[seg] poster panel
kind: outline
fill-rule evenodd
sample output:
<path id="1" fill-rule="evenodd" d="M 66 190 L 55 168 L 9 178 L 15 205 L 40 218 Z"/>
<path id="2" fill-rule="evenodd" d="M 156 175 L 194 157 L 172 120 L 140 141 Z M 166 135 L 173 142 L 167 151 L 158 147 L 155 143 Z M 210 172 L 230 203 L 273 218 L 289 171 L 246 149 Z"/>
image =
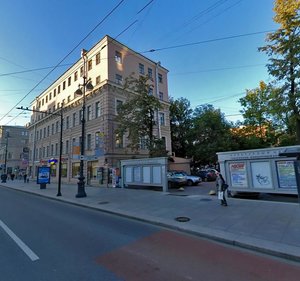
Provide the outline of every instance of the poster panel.
<path id="1" fill-rule="evenodd" d="M 152 172 L 153 170 L 153 183 L 157 184 L 161 184 L 162 183 L 162 179 L 161 168 L 160 166 L 154 166 Z"/>
<path id="2" fill-rule="evenodd" d="M 133 167 L 134 182 L 141 182 L 141 167 Z"/>
<path id="3" fill-rule="evenodd" d="M 37 184 L 50 184 L 50 167 L 42 166 L 43 167 L 38 167 L 37 182 Z"/>
<path id="4" fill-rule="evenodd" d="M 251 167 L 251 171 L 253 187 L 259 189 L 264 188 L 272 189 L 273 187 L 272 177 L 271 170 L 270 162 L 268 161 L 259 161 L 255 162 L 250 162 Z"/>
<path id="5" fill-rule="evenodd" d="M 143 169 L 143 183 L 148 183 L 152 182 L 150 180 L 150 175 L 151 171 L 149 166 L 144 166 Z"/>
<path id="6" fill-rule="evenodd" d="M 132 167 L 125 167 L 125 182 L 127 183 L 131 183 L 132 181 Z"/>
<path id="7" fill-rule="evenodd" d="M 244 187 L 246 188 L 248 186 L 247 179 L 246 163 L 244 162 L 234 162 L 229 164 L 229 168 L 231 181 L 231 186 L 234 187 Z"/>
<path id="8" fill-rule="evenodd" d="M 278 182 L 279 188 L 288 189 L 297 189 L 296 177 L 295 172 L 294 165 L 294 161 L 292 160 L 283 160 L 281 161 L 276 161 L 276 165 L 278 178 Z"/>

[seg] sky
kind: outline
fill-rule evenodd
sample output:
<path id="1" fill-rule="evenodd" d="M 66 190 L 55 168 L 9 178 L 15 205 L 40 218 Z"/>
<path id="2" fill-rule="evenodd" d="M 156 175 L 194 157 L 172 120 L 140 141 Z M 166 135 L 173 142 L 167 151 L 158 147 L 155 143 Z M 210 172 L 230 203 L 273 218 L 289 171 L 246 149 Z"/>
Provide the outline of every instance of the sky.
<path id="1" fill-rule="evenodd" d="M 45 89 L 79 59 L 81 49 L 89 49 L 107 34 L 134 50 L 156 62 L 160 61 L 162 65 L 169 70 L 168 78 L 169 96 L 175 99 L 183 97 L 189 100 L 192 108 L 205 104 L 210 104 L 223 113 L 228 121 L 235 122 L 242 119 L 239 99 L 245 96 L 246 91 L 258 87 L 260 81 L 270 82 L 273 78 L 268 75 L 266 66 L 268 59 L 266 54 L 258 51 L 258 47 L 264 46 L 267 33 L 275 30 L 279 27 L 273 22 L 273 10 L 274 0 L 125 0 L 91 0 L 87 1 L 69 0 L 0 0 L 0 125 L 24 125 L 30 121 L 30 112 L 23 112 L 16 107 L 30 107 L 31 102 Z"/>

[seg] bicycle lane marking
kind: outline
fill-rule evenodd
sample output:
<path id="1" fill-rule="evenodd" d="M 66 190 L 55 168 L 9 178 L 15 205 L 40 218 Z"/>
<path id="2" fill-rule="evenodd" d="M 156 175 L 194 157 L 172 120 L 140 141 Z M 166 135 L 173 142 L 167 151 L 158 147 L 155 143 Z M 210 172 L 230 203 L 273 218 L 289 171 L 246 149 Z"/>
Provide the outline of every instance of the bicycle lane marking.
<path id="1" fill-rule="evenodd" d="M 35 261 L 39 259 L 39 258 L 23 241 L 7 226 L 1 219 L 0 222 L 0 227 L 4 228 L 3 229 L 14 241 L 23 251 L 32 261 Z"/>

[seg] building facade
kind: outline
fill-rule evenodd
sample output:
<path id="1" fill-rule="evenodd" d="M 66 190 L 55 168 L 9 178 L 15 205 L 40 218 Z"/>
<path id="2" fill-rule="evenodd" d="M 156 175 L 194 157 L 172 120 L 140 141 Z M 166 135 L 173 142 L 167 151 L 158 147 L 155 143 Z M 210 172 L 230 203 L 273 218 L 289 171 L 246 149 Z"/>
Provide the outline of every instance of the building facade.
<path id="1" fill-rule="evenodd" d="M 153 92 L 149 93 L 154 95 L 160 100 L 163 109 L 156 114 L 156 125 L 154 129 L 154 135 L 165 140 L 166 150 L 171 152 L 171 146 L 167 70 L 158 63 L 154 62 L 130 49 L 107 35 L 93 47 L 89 51 L 85 51 L 85 59 L 82 57 L 32 102 L 31 108 L 33 112 L 28 129 L 30 133 L 30 155 L 29 168 L 31 176 L 36 176 L 37 167 L 43 165 L 51 165 L 51 175 L 54 180 L 58 178 L 58 166 L 57 162 L 60 152 L 60 121 L 63 120 L 62 149 L 62 182 L 77 182 L 81 159 L 80 149 L 82 130 L 82 122 L 83 102 L 85 106 L 85 132 L 84 173 L 88 184 L 99 184 L 107 182 L 109 168 L 118 168 L 122 159 L 148 157 L 148 151 L 141 145 L 138 154 L 132 152 L 128 147 L 128 140 L 125 136 L 119 137 L 115 132 L 118 125 L 115 121 L 118 106 L 126 101 L 126 94 L 124 94 L 124 80 L 131 75 L 137 78 L 141 75 L 148 75 L 152 84 Z M 83 81 L 90 81 L 93 86 L 92 91 L 86 87 L 85 97 L 76 95 L 76 91 Z"/>
<path id="2" fill-rule="evenodd" d="M 0 160 L 1 174 L 7 173 L 8 174 L 13 174 L 17 175 L 22 174 L 27 172 L 29 161 L 29 136 L 28 131 L 25 127 L 21 126 L 10 126 L 4 125 L 6 126 L 0 126 Z"/>

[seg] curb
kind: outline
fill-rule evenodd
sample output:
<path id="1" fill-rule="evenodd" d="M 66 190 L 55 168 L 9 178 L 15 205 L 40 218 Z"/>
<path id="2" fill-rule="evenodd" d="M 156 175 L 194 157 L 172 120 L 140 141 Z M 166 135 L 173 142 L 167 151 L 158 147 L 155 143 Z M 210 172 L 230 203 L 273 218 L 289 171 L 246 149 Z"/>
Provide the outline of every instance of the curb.
<path id="1" fill-rule="evenodd" d="M 33 191 L 20 189 L 19 188 L 11 187 L 0 184 L 0 186 L 9 189 L 38 196 L 65 203 L 106 213 L 142 222 L 150 223 L 150 224 L 185 233 L 202 238 L 248 250 L 280 258 L 297 262 L 300 262 L 300 254 L 291 246 L 274 242 L 265 241 L 249 237 L 244 237 L 239 235 L 227 233 L 223 231 L 214 230 L 204 227 L 200 227 L 200 231 L 194 229 L 193 225 L 185 225 L 181 222 L 177 222 L 177 225 L 173 225 L 163 219 L 155 218 L 151 216 L 145 217 L 139 217 L 130 212 L 120 212 L 108 209 L 98 206 L 88 205 L 83 203 L 77 202 L 60 197 L 48 196 L 44 194 L 37 193 Z M 251 240 L 253 243 L 248 242 L 245 240 Z M 182 223 L 182 226 L 178 225 Z"/>

